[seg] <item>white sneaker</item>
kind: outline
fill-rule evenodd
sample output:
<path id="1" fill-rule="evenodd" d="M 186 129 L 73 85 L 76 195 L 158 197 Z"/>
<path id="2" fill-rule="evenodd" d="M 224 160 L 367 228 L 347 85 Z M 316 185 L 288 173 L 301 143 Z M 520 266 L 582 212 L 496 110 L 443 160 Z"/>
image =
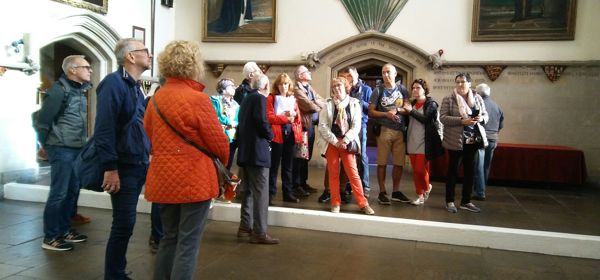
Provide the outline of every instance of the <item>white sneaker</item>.
<path id="1" fill-rule="evenodd" d="M 331 207 L 331 212 L 334 213 L 340 213 L 340 205 L 336 205 Z"/>
<path id="2" fill-rule="evenodd" d="M 366 206 L 362 208 L 362 211 L 367 215 L 374 215 L 375 213 L 373 209 L 368 205 L 366 205 Z"/>
<path id="3" fill-rule="evenodd" d="M 426 201 L 429 197 L 430 193 L 432 189 L 432 185 L 430 184 L 429 183 L 428 189 L 424 194 L 424 201 Z"/>
<path id="4" fill-rule="evenodd" d="M 417 198 L 413 201 L 412 201 L 409 203 L 416 206 L 420 206 L 423 205 L 425 201 L 424 197 L 421 197 Z"/>

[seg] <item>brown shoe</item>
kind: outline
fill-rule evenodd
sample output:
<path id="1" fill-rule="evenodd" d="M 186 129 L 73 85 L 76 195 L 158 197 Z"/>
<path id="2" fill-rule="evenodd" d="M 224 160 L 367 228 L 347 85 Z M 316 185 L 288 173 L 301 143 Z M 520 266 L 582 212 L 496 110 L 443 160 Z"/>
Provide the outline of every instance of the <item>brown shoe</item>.
<path id="1" fill-rule="evenodd" d="M 239 228 L 238 230 L 237 237 L 240 238 L 246 238 L 251 236 L 252 232 L 252 230 L 250 229 Z"/>
<path id="2" fill-rule="evenodd" d="M 80 214 L 76 214 L 78 215 L 73 216 L 71 220 L 71 222 L 73 225 L 77 225 L 86 224 L 91 222 L 91 219 Z"/>
<path id="3" fill-rule="evenodd" d="M 255 244 L 270 244 L 268 245 L 278 244 L 280 243 L 279 239 L 275 238 L 272 237 L 265 233 L 261 234 L 252 234 L 249 240 L 250 243 Z"/>

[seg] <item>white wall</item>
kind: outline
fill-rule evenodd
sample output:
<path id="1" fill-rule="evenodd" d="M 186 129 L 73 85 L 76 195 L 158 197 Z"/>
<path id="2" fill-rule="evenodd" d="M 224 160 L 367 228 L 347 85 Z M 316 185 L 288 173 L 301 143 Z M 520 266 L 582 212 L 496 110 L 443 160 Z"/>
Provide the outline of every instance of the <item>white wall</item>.
<path id="1" fill-rule="evenodd" d="M 36 103 L 36 94 L 40 81 L 39 72 L 29 77 L 20 71 L 10 70 L 0 78 L 0 171 L 17 170 L 38 167 L 35 158 L 35 135 L 31 127 L 31 121 L 30 114 L 39 107 Z M 57 38 L 49 38 L 54 34 L 62 34 L 56 30 L 63 27 L 62 19 L 72 15 L 91 14 L 95 12 L 48 0 L 21 0 L 13 1 L 9 4 L 5 1 L 1 3 L 0 16 L 4 23 L 0 36 L 0 64 L 14 63 L 22 61 L 22 53 L 14 54 L 9 46 L 14 41 L 24 38 L 24 34 L 31 34 L 31 44 L 30 55 L 39 63 L 39 49 Z M 132 25 L 145 28 L 147 43 L 150 39 L 150 2 L 143 0 L 118 1 L 112 0 L 108 2 L 108 15 L 98 15 L 106 21 L 118 32 L 121 37 L 132 37 Z"/>

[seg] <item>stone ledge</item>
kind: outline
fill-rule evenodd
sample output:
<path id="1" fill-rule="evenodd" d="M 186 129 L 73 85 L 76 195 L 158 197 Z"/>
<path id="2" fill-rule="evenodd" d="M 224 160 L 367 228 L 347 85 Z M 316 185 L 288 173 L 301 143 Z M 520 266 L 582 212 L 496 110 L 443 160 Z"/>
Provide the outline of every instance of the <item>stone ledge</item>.
<path id="1" fill-rule="evenodd" d="M 427 221 L 343 213 L 335 214 L 324 211 L 279 207 L 269 207 L 269 225 L 323 231 L 378 237 L 436 243 L 536 253 L 561 256 L 600 259 L 600 237 L 595 236 L 528 230 Z M 5 199 L 9 199 L 36 202 L 45 202 L 48 194 L 48 186 L 13 183 L 9 183 L 4 186 Z M 214 203 L 209 219 L 220 221 L 239 222 L 240 204 Z M 79 199 L 79 206 L 110 209 L 110 200 L 108 194 L 82 190 Z M 140 195 L 137 211 L 141 213 L 150 213 L 150 204 Z"/>

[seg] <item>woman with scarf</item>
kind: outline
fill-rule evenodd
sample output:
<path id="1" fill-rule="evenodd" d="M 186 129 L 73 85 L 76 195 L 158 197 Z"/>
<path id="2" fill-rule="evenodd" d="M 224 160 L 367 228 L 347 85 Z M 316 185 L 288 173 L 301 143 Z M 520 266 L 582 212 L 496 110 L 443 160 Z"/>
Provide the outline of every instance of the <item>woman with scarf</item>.
<path id="1" fill-rule="evenodd" d="M 233 98 L 236 89 L 233 79 L 223 78 L 217 82 L 217 89 L 218 95 L 214 95 L 210 96 L 210 99 L 218 117 L 220 123 L 229 139 L 230 145 L 230 149 L 229 160 L 227 165 L 227 169 L 230 170 L 232 165 L 234 156 L 237 148 L 237 144 L 235 139 L 236 131 L 238 124 L 238 115 L 240 106 Z"/>
<path id="2" fill-rule="evenodd" d="M 449 95 L 444 97 L 440 111 L 440 119 L 444 126 L 443 139 L 443 146 L 448 150 L 449 160 L 446 183 L 446 207 L 448 212 L 453 213 L 457 213 L 457 208 L 454 203 L 455 197 L 455 188 L 459 167 L 462 161 L 464 172 L 462 195 L 460 209 L 477 213 L 481 210 L 471 202 L 471 197 L 474 175 L 475 155 L 477 154 L 477 150 L 486 146 L 487 142 L 485 130 L 480 123 L 485 123 L 488 119 L 488 115 L 482 98 L 471 90 L 471 85 L 472 79 L 468 73 L 460 73 L 455 78 L 455 90 Z"/>
<path id="3" fill-rule="evenodd" d="M 348 151 L 349 146 L 354 146 L 361 153 L 358 133 L 361 127 L 362 109 L 359 101 L 349 96 L 346 91 L 346 86 L 347 82 L 345 78 L 338 77 L 333 79 L 331 83 L 332 90 L 331 94 L 332 98 L 328 100 L 324 109 L 320 111 L 319 120 L 319 132 L 324 141 L 320 141 L 320 153 L 325 156 L 329 175 L 329 182 L 331 197 L 331 212 L 336 213 L 340 212 L 341 199 L 339 185 L 339 171 L 340 159 L 350 182 L 353 194 L 358 205 L 363 212 L 368 215 L 373 215 L 374 211 L 369 205 L 367 200 L 364 196 L 361 182 L 356 164 L 355 153 Z"/>

